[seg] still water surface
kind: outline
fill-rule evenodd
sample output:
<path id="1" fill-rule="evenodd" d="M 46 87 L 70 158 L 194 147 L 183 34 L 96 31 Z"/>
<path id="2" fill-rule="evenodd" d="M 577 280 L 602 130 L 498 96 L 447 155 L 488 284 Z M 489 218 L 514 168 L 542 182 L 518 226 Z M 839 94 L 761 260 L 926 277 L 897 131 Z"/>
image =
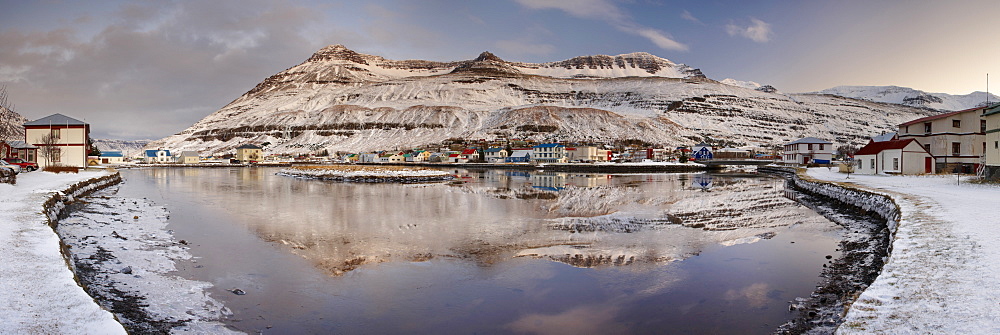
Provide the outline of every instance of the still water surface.
<path id="1" fill-rule="evenodd" d="M 808 296 L 817 283 L 827 254 L 836 257 L 839 227 L 784 196 L 784 181 L 768 177 L 697 174 L 634 174 L 626 175 L 450 170 L 459 177 L 456 182 L 427 184 L 370 184 L 336 183 L 277 176 L 270 168 L 124 170 L 120 197 L 145 197 L 167 207 L 175 237 L 189 242 L 196 260 L 179 265 L 182 276 L 215 284 L 211 293 L 235 312 L 229 324 L 246 332 L 285 333 L 404 333 L 463 334 L 528 333 L 559 334 L 604 333 L 659 333 L 740 334 L 769 333 L 792 316 L 786 308 L 791 299 Z M 228 292 L 235 287 L 247 292 L 244 296 Z"/>

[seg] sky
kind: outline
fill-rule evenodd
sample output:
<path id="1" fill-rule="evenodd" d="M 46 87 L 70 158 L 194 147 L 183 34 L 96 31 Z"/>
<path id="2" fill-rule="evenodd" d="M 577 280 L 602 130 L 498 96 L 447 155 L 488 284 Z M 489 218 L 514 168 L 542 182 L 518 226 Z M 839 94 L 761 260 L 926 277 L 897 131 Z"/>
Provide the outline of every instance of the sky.
<path id="1" fill-rule="evenodd" d="M 353 50 L 392 59 L 468 60 L 487 50 L 508 61 L 549 62 L 585 55 L 613 55 L 643 51 L 700 69 L 712 80 L 734 79 L 772 85 L 784 93 L 811 92 L 842 85 L 895 85 L 931 92 L 962 94 L 986 90 L 988 72 L 1000 79 L 1000 43 L 990 39 L 1000 36 L 1000 24 L 992 23 L 1000 9 L 1000 0 L 940 1 L 912 0 L 771 1 L 565 0 L 377 0 L 355 1 L 279 0 L 192 0 L 152 1 L 0 0 L 0 85 L 5 87 L 16 112 L 32 120 L 58 112 L 91 123 L 93 138 L 126 139 L 157 139 L 177 133 L 232 101 L 269 76 L 296 65 L 324 46 L 340 43 Z"/>

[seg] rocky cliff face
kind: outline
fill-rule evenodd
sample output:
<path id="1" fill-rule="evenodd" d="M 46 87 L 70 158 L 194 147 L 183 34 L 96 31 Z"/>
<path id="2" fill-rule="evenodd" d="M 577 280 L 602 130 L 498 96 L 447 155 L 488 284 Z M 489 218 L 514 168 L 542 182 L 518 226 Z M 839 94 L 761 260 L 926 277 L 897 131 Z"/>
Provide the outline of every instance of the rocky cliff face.
<path id="1" fill-rule="evenodd" d="M 689 145 L 708 137 L 770 147 L 799 137 L 814 136 L 839 142 L 859 144 L 872 134 L 892 130 L 896 124 L 932 113 L 923 109 L 816 94 L 785 94 L 725 85 L 706 78 L 699 70 L 645 53 L 577 57 L 566 61 L 539 64 L 510 62 L 487 52 L 472 60 L 452 62 L 412 60 L 397 61 L 358 53 L 336 44 L 320 50 L 303 63 L 268 78 L 241 97 L 182 132 L 148 145 L 176 150 L 198 150 L 208 153 L 225 152 L 243 143 L 270 143 L 269 152 L 301 153 L 320 150 L 351 152 L 409 147 L 440 142 L 455 137 L 482 139 L 507 138 L 593 142 L 611 142 L 630 138 L 667 145 Z"/>

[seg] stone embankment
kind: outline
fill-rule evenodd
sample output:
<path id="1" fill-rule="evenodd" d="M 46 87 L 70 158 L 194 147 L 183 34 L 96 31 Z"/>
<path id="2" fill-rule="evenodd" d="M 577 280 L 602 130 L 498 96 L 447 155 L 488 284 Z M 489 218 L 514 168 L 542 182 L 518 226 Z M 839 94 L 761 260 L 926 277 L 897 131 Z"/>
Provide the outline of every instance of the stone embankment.
<path id="1" fill-rule="evenodd" d="M 796 316 L 777 330 L 778 334 L 799 334 L 808 332 L 831 333 L 842 323 L 845 313 L 858 297 L 878 276 L 891 252 L 891 242 L 900 218 L 899 206 L 888 196 L 867 191 L 850 185 L 816 180 L 805 175 L 804 170 L 792 168 L 774 167 L 760 167 L 757 171 L 782 176 L 788 181 L 788 189 L 798 193 L 797 200 L 845 228 L 845 232 L 840 245 L 841 256 L 826 265 L 822 276 L 824 280 L 809 297 L 797 299 L 790 304 L 789 311 L 796 311 Z"/>

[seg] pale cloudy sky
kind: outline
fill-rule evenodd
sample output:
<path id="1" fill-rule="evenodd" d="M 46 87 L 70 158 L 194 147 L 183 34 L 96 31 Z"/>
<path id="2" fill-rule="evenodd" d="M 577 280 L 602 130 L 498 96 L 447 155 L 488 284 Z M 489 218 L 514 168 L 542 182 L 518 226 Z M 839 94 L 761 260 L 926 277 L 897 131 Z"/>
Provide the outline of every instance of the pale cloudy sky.
<path id="1" fill-rule="evenodd" d="M 18 112 L 32 120 L 58 112 L 91 122 L 94 138 L 155 139 L 176 133 L 238 97 L 266 77 L 300 63 L 323 46 L 339 43 L 357 51 L 395 59 L 468 60 L 487 50 L 511 61 L 546 62 L 593 54 L 615 54 L 644 51 L 701 69 L 711 79 L 732 78 L 770 84 L 785 92 L 810 92 L 841 85 L 896 85 L 928 91 L 961 94 L 985 90 L 987 72 L 1000 78 L 1000 25 L 991 22 L 1000 10 L 1000 1 L 889 1 L 830 1 L 502 0 L 480 1 L 448 0 L 389 0 L 341 1 L 276 0 L 72 1 L 66 0 L 0 1 L 0 85 L 5 85 Z"/>

